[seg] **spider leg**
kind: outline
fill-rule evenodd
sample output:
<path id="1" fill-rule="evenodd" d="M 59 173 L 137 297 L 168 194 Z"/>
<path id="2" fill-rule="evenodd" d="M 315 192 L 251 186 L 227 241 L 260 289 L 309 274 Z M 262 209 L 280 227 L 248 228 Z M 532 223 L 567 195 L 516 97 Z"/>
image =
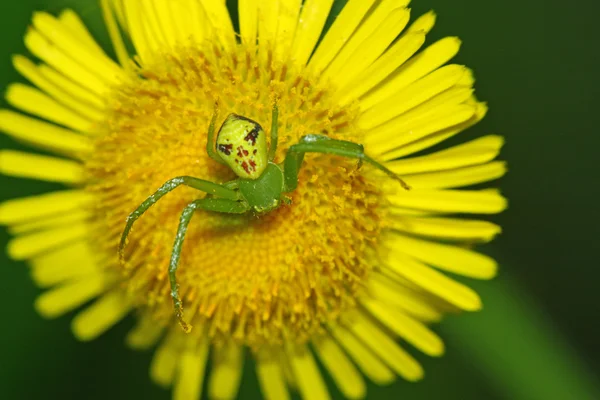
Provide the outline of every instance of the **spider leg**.
<path id="1" fill-rule="evenodd" d="M 209 127 L 207 138 L 207 143 L 206 147 L 208 155 L 214 160 L 222 164 L 226 164 L 224 160 L 218 155 L 215 149 L 215 142 L 214 138 L 215 132 L 215 127 L 219 109 L 218 108 L 218 102 L 215 102 L 213 115 L 210 122 Z"/>
<path id="2" fill-rule="evenodd" d="M 181 185 L 185 185 L 218 197 L 231 200 L 235 200 L 239 199 L 238 193 L 233 190 L 216 183 L 188 176 L 180 176 L 172 179 L 163 184 L 155 193 L 151 195 L 135 210 L 127 217 L 126 225 L 121 237 L 119 248 L 119 259 L 122 264 L 124 260 L 124 249 L 127 242 L 127 238 L 135 221 L 146 211 L 162 197 L 169 192 Z"/>
<path id="3" fill-rule="evenodd" d="M 285 192 L 289 192 L 295 190 L 298 184 L 298 174 L 304 158 L 304 153 L 318 153 L 336 155 L 349 158 L 354 158 L 359 160 L 359 166 L 362 161 L 366 161 L 400 183 L 404 189 L 409 190 L 410 186 L 397 175 L 386 167 L 364 153 L 364 149 L 363 145 L 352 142 L 332 139 L 323 135 L 306 135 L 301 138 L 299 142 L 288 149 L 284 163 L 284 176 Z"/>
<path id="4" fill-rule="evenodd" d="M 170 261 L 168 273 L 171 287 L 171 296 L 173 301 L 175 312 L 181 326 L 186 333 L 190 332 L 192 327 L 185 321 L 183 314 L 183 304 L 179 294 L 179 285 L 177 284 L 176 275 L 181 254 L 182 247 L 189 223 L 195 211 L 199 209 L 201 210 L 234 214 L 242 214 L 249 210 L 247 204 L 227 199 L 200 199 L 192 202 L 186 206 L 181 215 Z"/>
<path id="5" fill-rule="evenodd" d="M 272 114 L 272 120 L 270 136 L 271 136 L 271 140 L 268 158 L 269 161 L 273 161 L 275 157 L 278 143 L 278 112 L 279 114 L 277 103 L 276 101 L 273 105 Z"/>

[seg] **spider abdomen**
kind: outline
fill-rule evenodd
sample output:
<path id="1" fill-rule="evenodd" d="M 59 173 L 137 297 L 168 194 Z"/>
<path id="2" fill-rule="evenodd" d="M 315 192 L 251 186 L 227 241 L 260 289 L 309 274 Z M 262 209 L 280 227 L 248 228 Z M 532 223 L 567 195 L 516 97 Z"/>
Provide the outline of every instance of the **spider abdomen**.
<path id="1" fill-rule="evenodd" d="M 259 178 L 267 166 L 268 160 L 268 153 L 266 135 L 263 129 L 257 122 L 242 116 L 235 114 L 230 114 L 223 123 L 217 135 L 216 144 L 216 149 L 218 154 L 229 167 L 241 178 L 253 180 Z"/>

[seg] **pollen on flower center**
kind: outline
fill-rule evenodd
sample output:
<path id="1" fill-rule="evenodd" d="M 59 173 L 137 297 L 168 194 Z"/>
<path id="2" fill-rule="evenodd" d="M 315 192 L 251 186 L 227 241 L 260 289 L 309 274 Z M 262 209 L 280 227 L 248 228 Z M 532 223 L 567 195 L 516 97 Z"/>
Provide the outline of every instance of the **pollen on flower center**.
<path id="1" fill-rule="evenodd" d="M 177 275 L 187 317 L 195 325 L 204 327 L 215 340 L 225 335 L 251 346 L 281 342 L 284 338 L 302 342 L 353 304 L 372 265 L 371 250 L 381 231 L 382 210 L 379 192 L 354 161 L 329 156 L 309 155 L 301 172 L 299 188 L 291 195 L 293 202 L 267 214 L 237 216 L 198 211 L 192 220 L 187 234 Z M 262 57 L 240 45 L 231 53 L 224 53 L 208 44 L 165 56 L 140 71 L 141 77 L 115 91 L 105 125 L 106 133 L 95 142 L 96 150 L 86 164 L 90 179 L 88 190 L 96 195 L 95 211 L 98 236 L 94 242 L 106 252 L 115 252 L 127 215 L 169 178 L 188 175 L 220 183 L 236 178 L 232 171 L 210 159 L 206 151 L 207 131 L 216 101 L 219 105 L 218 126 L 231 111 L 259 122 L 268 134 L 273 102 L 276 98 L 280 109 L 277 163 L 283 161 L 286 149 L 305 134 L 318 133 L 359 142 L 361 137 L 352 130 L 356 112 L 351 107 L 341 108 L 332 103 L 329 89 L 319 84 L 302 70 L 290 63 L 277 63 L 267 54 Z M 168 194 L 139 219 L 130 237 L 124 271 L 127 287 L 134 301 L 153 310 L 157 319 L 166 323 L 173 318 L 167 271 L 180 213 L 189 202 L 205 196 L 202 192 L 182 187 Z"/>

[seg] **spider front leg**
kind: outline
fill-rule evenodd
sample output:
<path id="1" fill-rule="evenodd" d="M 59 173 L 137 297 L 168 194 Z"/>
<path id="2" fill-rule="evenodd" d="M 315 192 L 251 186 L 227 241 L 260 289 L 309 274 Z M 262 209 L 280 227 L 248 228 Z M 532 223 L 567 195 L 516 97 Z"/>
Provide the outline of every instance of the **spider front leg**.
<path id="1" fill-rule="evenodd" d="M 186 206 L 181 215 L 177 233 L 173 247 L 168 273 L 171 287 L 171 297 L 172 297 L 176 315 L 182 328 L 186 333 L 190 332 L 192 327 L 185 321 L 183 313 L 183 304 L 179 294 L 178 286 L 176 278 L 176 274 L 181 254 L 182 247 L 189 223 L 195 211 L 200 210 L 210 211 L 233 214 L 243 214 L 249 210 L 248 204 L 226 199 L 200 199 L 192 202 Z"/>
<path id="2" fill-rule="evenodd" d="M 237 192 L 225 186 L 208 181 L 188 176 L 180 176 L 172 179 L 163 184 L 155 193 L 150 196 L 135 210 L 127 217 L 126 225 L 121 237 L 119 248 L 119 260 L 122 264 L 124 260 L 124 250 L 127 240 L 129 234 L 133 225 L 138 218 L 161 198 L 169 192 L 181 185 L 185 185 L 218 197 L 231 200 L 236 200 L 240 197 Z"/>
<path id="3" fill-rule="evenodd" d="M 298 174 L 302 164 L 305 153 L 318 153 L 336 155 L 344 157 L 358 159 L 359 163 L 365 161 L 382 171 L 392 178 L 400 183 L 404 189 L 410 190 L 410 186 L 397 175 L 386 167 L 365 154 L 363 145 L 347 141 L 332 139 L 323 135 L 306 135 L 301 138 L 298 144 L 293 145 L 288 149 L 284 163 L 284 178 L 285 192 L 290 192 L 296 189 L 298 184 Z"/>

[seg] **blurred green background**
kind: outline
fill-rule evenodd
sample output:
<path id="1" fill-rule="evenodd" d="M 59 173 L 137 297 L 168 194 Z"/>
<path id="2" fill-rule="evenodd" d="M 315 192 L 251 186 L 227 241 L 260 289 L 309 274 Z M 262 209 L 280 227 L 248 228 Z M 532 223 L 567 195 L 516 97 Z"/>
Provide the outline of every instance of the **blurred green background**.
<path id="1" fill-rule="evenodd" d="M 447 341 L 447 353 L 442 359 L 430 359 L 417 353 L 426 368 L 426 378 L 418 385 L 399 381 L 388 387 L 369 386 L 368 398 L 383 399 L 600 399 L 597 372 L 600 368 L 600 299 L 598 293 L 600 266 L 597 249 L 600 230 L 597 183 L 599 179 L 600 113 L 598 2 L 579 0 L 568 4 L 555 0 L 501 1 L 495 0 L 412 0 L 413 17 L 434 8 L 439 20 L 428 40 L 456 34 L 464 43 L 457 60 L 476 70 L 478 97 L 490 104 L 490 113 L 480 124 L 458 137 L 463 140 L 487 133 L 500 133 L 508 140 L 501 157 L 509 162 L 510 173 L 499 183 L 510 202 L 509 210 L 493 219 L 504 227 L 504 233 L 484 250 L 498 258 L 502 269 L 497 280 L 472 284 L 482 295 L 486 307 L 482 313 L 449 318 L 437 328 Z M 70 316 L 47 322 L 34 313 L 32 304 L 39 291 L 31 284 L 25 264 L 11 261 L 2 252 L 0 262 L 2 268 L 0 298 L 0 399 L 83 399 L 168 399 L 170 393 L 151 384 L 147 372 L 152 353 L 133 352 L 125 347 L 123 338 L 132 321 L 128 319 L 92 343 L 79 343 L 70 335 Z M 109 48 L 96 0 L 23 0 L 0 3 L 0 87 L 21 79 L 11 67 L 10 55 L 27 52 L 21 40 L 34 10 L 57 12 L 68 6 L 78 11 L 105 48 Z M 0 176 L 0 200 L 49 191 L 56 186 Z M 253 370 L 247 365 L 240 397 L 244 399 L 260 398 Z M 0 148 L 23 148 L 17 143 L 0 135 Z M 0 230 L 0 248 L 4 248 L 9 236 L 4 229 Z M 338 10 L 345 1 L 335 1 Z M 332 388 L 333 396 L 339 398 L 340 394 Z"/>

